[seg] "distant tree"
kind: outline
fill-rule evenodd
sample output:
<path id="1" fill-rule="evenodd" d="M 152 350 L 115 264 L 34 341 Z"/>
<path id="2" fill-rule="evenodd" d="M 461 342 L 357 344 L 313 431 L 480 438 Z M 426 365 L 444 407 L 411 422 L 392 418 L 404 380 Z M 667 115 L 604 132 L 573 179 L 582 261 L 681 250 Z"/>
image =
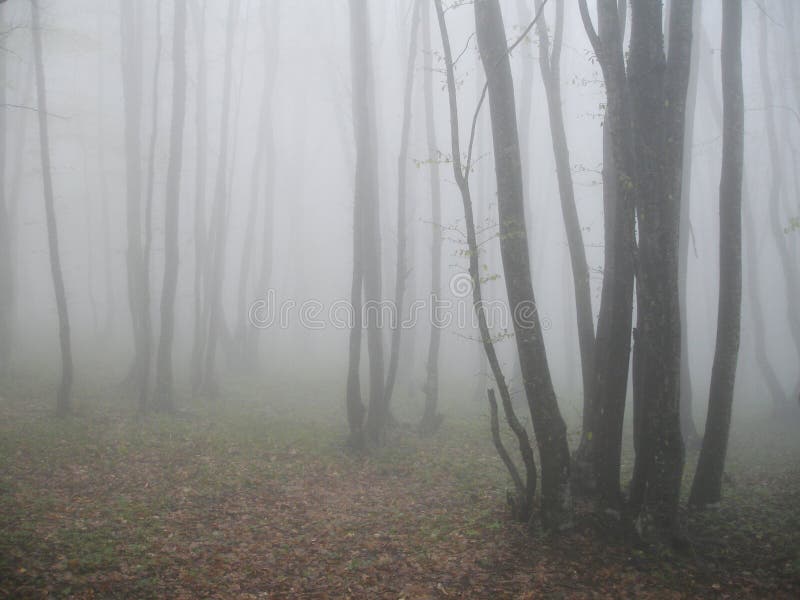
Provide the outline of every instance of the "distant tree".
<path id="1" fill-rule="evenodd" d="M 57 395 L 57 412 L 62 415 L 70 412 L 72 400 L 73 368 L 69 317 L 60 255 L 56 213 L 55 212 L 49 141 L 47 95 L 43 54 L 39 0 L 31 0 L 32 12 L 32 32 L 38 101 L 37 110 L 43 187 L 50 261 L 59 323 L 59 335 L 62 365 L 62 373 Z"/>
<path id="2" fill-rule="evenodd" d="M 800 355 L 800 312 L 796 308 L 796 302 L 800 295 L 800 272 L 798 272 L 796 258 L 792 252 L 784 230 L 789 219 L 786 215 L 783 206 L 783 199 L 786 194 L 786 179 L 783 166 L 783 154 L 780 147 L 776 120 L 773 88 L 771 78 L 774 63 L 768 56 L 769 35 L 767 29 L 767 14 L 761 9 L 759 20 L 759 70 L 764 99 L 766 103 L 765 115 L 769 162 L 769 214 L 771 237 L 778 253 L 779 265 L 785 281 L 786 320 L 789 336 L 798 355 Z M 789 399 L 784 395 L 777 413 L 779 415 L 794 411 L 794 398 Z"/>
<path id="3" fill-rule="evenodd" d="M 208 269 L 205 275 L 205 288 L 207 312 L 206 321 L 203 325 L 206 333 L 204 348 L 201 390 L 210 397 L 215 398 L 218 392 L 218 386 L 216 378 L 216 353 L 217 345 L 224 322 L 222 292 L 227 244 L 228 204 L 228 168 L 232 85 L 233 75 L 232 61 L 240 6 L 240 0 L 231 0 L 228 9 L 221 111 L 220 138 L 213 203 L 212 217 L 209 230 Z"/>
<path id="4" fill-rule="evenodd" d="M 442 216 L 440 174 L 433 99 L 433 66 L 431 37 L 430 2 L 422 2 L 423 84 L 426 137 L 430 183 L 431 212 L 432 218 L 431 235 L 431 287 L 430 297 L 432 302 L 439 301 L 442 293 Z M 437 430 L 442 418 L 438 411 L 439 389 L 439 359 L 441 343 L 441 324 L 436 322 L 437 312 L 433 310 L 426 363 L 425 398 L 425 409 L 419 428 L 422 435 L 430 435 Z"/>
<path id="5" fill-rule="evenodd" d="M 420 4 L 422 0 L 415 0 L 413 10 L 403 103 L 403 113 L 401 129 L 400 149 L 398 156 L 397 240 L 397 250 L 395 280 L 395 307 L 396 321 L 393 325 L 385 391 L 385 403 L 389 412 L 397 373 L 400 356 L 404 299 L 406 292 L 408 272 L 408 260 L 407 253 L 408 237 L 407 214 L 407 187 L 408 151 L 412 113 L 411 109 L 414 81 L 420 13 Z"/>
<path id="6" fill-rule="evenodd" d="M 266 294 L 271 274 L 272 262 L 274 207 L 275 159 L 273 123 L 273 104 L 274 86 L 279 54 L 278 36 L 279 32 L 280 2 L 276 2 L 270 11 L 264 3 L 261 8 L 261 24 L 266 40 L 263 59 L 264 77 L 258 127 L 258 141 L 252 169 L 250 199 L 244 245 L 241 259 L 237 300 L 240 312 L 238 318 L 237 341 L 242 367 L 253 370 L 258 363 L 257 331 L 249 321 L 249 307 L 246 295 L 255 239 L 255 231 L 259 206 L 263 204 L 262 229 L 262 254 L 256 281 L 256 293 Z"/>
<path id="7" fill-rule="evenodd" d="M 201 383 L 204 351 L 206 338 L 207 306 L 205 302 L 205 287 L 207 264 L 208 233 L 206 220 L 207 148 L 208 144 L 207 125 L 207 92 L 206 15 L 207 0 L 194 0 L 191 4 L 196 42 L 197 63 L 196 72 L 195 122 L 196 138 L 195 175 L 193 232 L 194 238 L 193 317 L 193 336 L 191 366 L 191 385 L 193 393 L 198 391 Z"/>
<path id="8" fill-rule="evenodd" d="M 693 417 L 693 396 L 689 355 L 688 314 L 689 295 L 688 288 L 688 268 L 691 232 L 690 208 L 691 204 L 692 161 L 700 63 L 701 56 L 700 49 L 702 35 L 694 35 L 692 41 L 692 51 L 689 83 L 686 106 L 686 126 L 682 175 L 682 185 L 679 240 L 679 280 L 681 327 L 681 374 L 680 405 L 681 427 L 686 446 L 699 447 L 700 440 Z M 700 29 L 701 2 L 694 2 L 693 19 L 695 29 Z"/>
<path id="9" fill-rule="evenodd" d="M 728 0 L 722 6 L 722 36 L 721 49 L 724 119 L 722 165 L 720 189 L 720 279 L 716 348 L 712 368 L 708 410 L 702 447 L 689 499 L 689 504 L 701 506 L 718 502 L 721 497 L 722 478 L 729 436 L 740 335 L 742 284 L 742 216 L 741 212 L 744 151 L 744 109 L 742 63 L 742 0 Z"/>
<path id="10" fill-rule="evenodd" d="M 156 153 L 159 128 L 159 82 L 161 66 L 162 42 L 161 14 L 162 2 L 158 0 L 156 7 L 156 42 L 152 86 L 152 101 L 151 128 L 148 151 L 148 160 L 145 195 L 144 244 L 142 250 L 142 279 L 140 303 L 142 307 L 142 353 L 138 383 L 139 389 L 139 404 L 142 411 L 147 409 L 152 357 L 153 334 L 152 327 L 150 282 L 151 276 L 151 261 L 153 230 L 153 211 Z"/>
<path id="11" fill-rule="evenodd" d="M 179 251 L 178 236 L 181 178 L 183 159 L 183 142 L 186 106 L 186 32 L 187 10 L 186 0 L 175 0 L 173 40 L 173 74 L 172 112 L 170 134 L 170 151 L 167 169 L 167 179 L 165 199 L 165 261 L 160 312 L 161 316 L 161 330 L 159 340 L 156 369 L 156 387 L 154 401 L 156 408 L 163 411 L 174 411 L 173 389 L 172 349 L 174 334 L 174 317 L 179 261 Z"/>
<path id="12" fill-rule="evenodd" d="M 6 185 L 8 132 L 6 111 L 7 65 L 8 52 L 2 51 L 0 55 L 0 374 L 4 374 L 8 369 L 11 356 L 13 308 L 15 292 L 15 283 L 12 262 L 11 220 L 8 208 L 7 189 Z M 0 12 L 0 29 L 4 29 L 6 7 L 1 7 Z"/>
<path id="13" fill-rule="evenodd" d="M 141 164 L 142 144 L 141 140 L 143 93 L 142 72 L 142 4 L 120 0 L 120 32 L 123 99 L 125 118 L 126 211 L 126 230 L 127 242 L 126 257 L 128 302 L 131 315 L 134 349 L 134 357 L 127 380 L 135 385 L 141 381 L 144 360 L 145 338 L 145 307 L 142 302 L 144 281 L 142 234 L 142 169 Z"/>

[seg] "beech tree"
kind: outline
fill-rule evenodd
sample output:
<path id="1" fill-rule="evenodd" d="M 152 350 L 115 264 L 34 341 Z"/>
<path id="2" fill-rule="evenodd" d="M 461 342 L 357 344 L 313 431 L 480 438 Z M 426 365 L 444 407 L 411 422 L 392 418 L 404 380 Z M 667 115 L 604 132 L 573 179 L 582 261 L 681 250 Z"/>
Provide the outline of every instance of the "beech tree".
<path id="1" fill-rule="evenodd" d="M 742 0 L 732 0 L 722 4 L 722 36 L 721 49 L 724 118 L 722 166 L 720 189 L 720 275 L 716 346 L 711 376 L 708 411 L 703 442 L 689 500 L 690 504 L 699 505 L 711 504 L 720 501 L 722 481 L 732 413 L 733 397 L 739 347 L 742 287 L 742 229 L 741 216 L 744 151 L 744 100 L 742 68 Z"/>
<path id="2" fill-rule="evenodd" d="M 167 168 L 165 223 L 164 229 L 165 247 L 165 263 L 160 311 L 161 315 L 161 329 L 158 346 L 155 401 L 156 407 L 164 411 L 174 410 L 173 392 L 172 351 L 174 332 L 174 317 L 179 261 L 178 229 L 181 186 L 181 174 L 183 162 L 183 141 L 185 122 L 186 90 L 186 32 L 187 10 L 186 0 L 175 0 L 175 7 L 172 50 L 173 64 L 173 85 L 170 136 L 170 151 Z"/>
<path id="3" fill-rule="evenodd" d="M 61 379 L 57 394 L 57 410 L 62 416 L 71 410 L 72 398 L 73 370 L 70 324 L 61 260 L 56 211 L 55 213 L 48 121 L 47 92 L 44 66 L 41 22 L 39 0 L 31 0 L 32 14 L 32 33 L 36 79 L 38 124 L 40 153 L 50 264 L 59 324 L 59 337 L 62 367 Z"/>
<path id="4" fill-rule="evenodd" d="M 348 379 L 348 420 L 350 424 L 351 443 L 359 449 L 365 444 L 383 445 L 388 416 L 385 391 L 383 348 L 379 306 L 382 294 L 379 207 L 379 198 L 373 69 L 370 42 L 369 10 L 366 0 L 349 0 L 350 20 L 352 95 L 352 112 L 356 149 L 354 243 L 353 295 L 354 325 L 351 334 Z M 360 398 L 360 390 L 357 395 L 354 388 L 358 383 L 357 371 L 360 358 L 360 323 L 355 323 L 362 319 L 362 288 L 364 304 L 363 314 L 366 322 L 369 365 L 369 403 L 364 424 L 364 410 Z"/>

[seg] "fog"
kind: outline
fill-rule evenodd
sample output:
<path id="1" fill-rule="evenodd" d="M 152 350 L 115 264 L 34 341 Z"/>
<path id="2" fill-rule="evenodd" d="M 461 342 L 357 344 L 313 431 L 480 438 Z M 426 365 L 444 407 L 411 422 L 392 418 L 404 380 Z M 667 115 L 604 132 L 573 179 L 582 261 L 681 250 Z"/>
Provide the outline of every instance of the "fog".
<path id="1" fill-rule="evenodd" d="M 577 492 L 582 450 L 594 434 L 584 414 L 586 373 L 605 381 L 600 365 L 611 354 L 623 365 L 624 456 L 632 455 L 637 368 L 643 374 L 644 418 L 660 418 L 656 438 L 679 422 L 683 430 L 678 477 L 690 477 L 705 429 L 716 353 L 721 353 L 720 285 L 720 257 L 721 175 L 725 137 L 738 135 L 720 70 L 723 1 L 699 2 L 690 31 L 684 88 L 676 129 L 663 125 L 664 146 L 640 146 L 650 126 L 636 108 L 646 106 L 650 71 L 636 77 L 636 43 L 648 11 L 658 11 L 669 43 L 676 10 L 692 16 L 692 0 L 630 3 L 620 48 L 628 62 L 631 138 L 613 128 L 604 150 L 609 71 L 589 38 L 576 1 L 481 0 L 501 10 L 513 86 L 517 145 L 497 156 L 501 89 L 488 85 L 475 28 L 480 2 L 443 2 L 451 53 L 443 49 L 437 2 L 404 0 L 136 0 L 8 0 L 0 4 L 2 83 L 0 231 L 0 393 L 10 442 L 16 421 L 57 423 L 55 412 L 79 420 L 106 413 L 130 428 L 153 428 L 149 420 L 259 418 L 281 430 L 285 419 L 331 436 L 327 453 L 379 457 L 390 448 L 407 448 L 417 432 L 470 447 L 491 444 L 487 388 L 504 395 L 497 376 L 501 371 L 542 473 L 542 528 L 564 525 L 547 498 L 553 423 L 562 419 L 574 465 L 562 476 Z M 792 0 L 738 0 L 742 10 L 741 49 L 744 118 L 738 267 L 742 280 L 733 365 L 732 412 L 732 453 L 747 445 L 736 432 L 797 422 L 800 397 L 798 287 L 800 95 L 796 9 Z M 600 320 L 611 212 L 622 209 L 629 174 L 636 208 L 633 303 L 624 357 L 590 331 L 596 356 L 590 367 L 582 357 L 573 270 L 545 81 L 540 66 L 539 22 L 523 34 L 540 11 L 552 45 L 557 17 L 564 19 L 558 81 L 574 203 L 588 275 L 593 327 Z M 509 262 L 516 233 L 501 232 L 515 200 L 504 196 L 504 165 L 519 160 L 534 326 L 545 342 L 526 366 L 525 336 L 508 295 L 526 279 Z M 471 194 L 480 285 L 491 337 L 483 337 L 473 302 L 472 248 L 461 185 L 454 176 L 451 125 L 453 99 L 458 107 L 461 158 Z M 48 237 L 46 174 L 52 177 L 53 209 L 75 381 L 65 388 L 64 320 L 56 304 L 52 239 Z M 623 190 L 604 208 L 604 161 L 630 138 L 633 163 L 605 182 Z M 661 182 L 678 182 L 677 193 L 647 198 L 647 173 L 658 171 Z M 495 489 L 512 486 L 491 447 L 479 460 L 492 464 Z M 638 306 L 663 284 L 664 312 L 640 313 Z M 396 383 L 384 391 L 383 378 L 390 370 L 400 306 Z M 663 86 L 680 70 L 681 50 L 669 47 Z M 605 43 L 608 32 L 595 2 L 588 2 L 588 17 Z M 415 35 L 409 107 L 404 107 L 412 30 L 429 28 Z M 500 409 L 505 447 L 517 451 L 517 439 L 504 428 L 515 419 Z M 537 416 L 537 406 L 545 407 L 551 379 L 557 417 Z M 432 78 L 432 127 L 426 127 L 426 71 Z M 796 569 L 776 587 L 797 585 L 797 547 L 786 558 Z M 448 96 L 447 54 L 453 59 L 455 99 Z M 649 337 L 655 322 L 672 332 L 669 341 Z M 43 72 L 37 74 L 34 38 L 41 35 Z M 441 185 L 440 216 L 432 197 L 431 177 Z M 435 261 L 437 236 L 442 238 L 438 292 Z M 99 594 L 149 595 L 112 586 Z M 353 415 L 354 388 L 367 421 Z M 499 372 L 487 359 L 487 345 L 497 351 Z M 673 173 L 666 154 L 682 147 Z M 366 54 L 358 52 L 358 31 L 366 32 Z M 43 154 L 42 121 L 49 129 L 49 146 Z M 433 352 L 433 328 L 441 328 L 440 346 Z M 678 265 L 680 252 L 688 252 L 685 274 Z M 683 347 L 668 358 L 657 349 Z M 510 511 L 520 521 L 521 497 Z M 489 504 L 505 515 L 498 495 Z M 730 434 L 722 427 L 723 458 Z M 366 586 L 355 597 L 379 592 Z M 648 172 L 651 148 L 658 159 Z"/>

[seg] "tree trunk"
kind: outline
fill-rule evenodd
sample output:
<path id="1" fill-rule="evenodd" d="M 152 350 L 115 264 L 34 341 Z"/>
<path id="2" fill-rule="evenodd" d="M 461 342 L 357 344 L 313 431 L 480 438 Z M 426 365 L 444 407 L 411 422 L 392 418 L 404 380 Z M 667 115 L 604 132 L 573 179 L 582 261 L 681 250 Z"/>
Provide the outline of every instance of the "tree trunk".
<path id="1" fill-rule="evenodd" d="M 179 245 L 178 241 L 179 209 L 181 175 L 183 160 L 183 142 L 185 122 L 186 94 L 186 31 L 187 11 L 186 0 L 176 0 L 175 5 L 172 57 L 174 66 L 172 102 L 172 119 L 170 131 L 170 152 L 167 169 L 167 179 L 165 201 L 165 265 L 160 312 L 161 316 L 161 330 L 158 347 L 156 379 L 155 405 L 158 410 L 170 412 L 174 411 L 173 387 L 172 349 L 174 334 L 174 314 L 179 262 Z"/>
<path id="2" fill-rule="evenodd" d="M 141 378 L 144 343 L 144 308 L 142 304 L 143 272 L 141 209 L 142 193 L 141 144 L 142 109 L 142 45 L 141 4 L 120 0 L 123 101 L 125 116 L 126 207 L 126 228 L 127 242 L 126 257 L 128 302 L 131 315 L 134 346 L 134 357 L 127 381 L 138 383 Z"/>
<path id="3" fill-rule="evenodd" d="M 775 108 L 772 102 L 773 92 L 770 76 L 771 71 L 768 53 L 768 42 L 766 16 L 761 10 L 759 20 L 759 68 L 764 98 L 766 103 L 765 116 L 770 165 L 769 212 L 772 237 L 778 252 L 779 263 L 784 276 L 786 295 L 786 320 L 790 336 L 796 351 L 800 356 L 800 312 L 796 308 L 795 302 L 800 296 L 800 275 L 797 270 L 797 265 L 789 246 L 784 230 L 790 219 L 782 209 L 783 186 L 783 169 L 775 116 Z M 780 413 L 794 406 L 794 399 L 780 409 Z"/>
<path id="4" fill-rule="evenodd" d="M 207 329 L 207 340 L 205 346 L 204 366 L 201 385 L 203 392 L 211 398 L 215 399 L 218 393 L 218 385 L 216 379 L 216 348 L 223 324 L 222 288 L 224 273 L 227 240 L 228 206 L 228 162 L 232 84 L 232 62 L 237 22 L 239 15 L 240 0 L 231 0 L 227 15 L 227 23 L 223 94 L 221 109 L 220 142 L 214 196 L 214 203 L 209 243 L 208 269 L 205 276 L 206 290 L 207 321 L 204 325 Z"/>
<path id="5" fill-rule="evenodd" d="M 57 410 L 60 415 L 70 412 L 73 377 L 73 368 L 70 333 L 70 324 L 60 256 L 50 157 L 47 99 L 42 45 L 39 0 L 31 0 L 32 12 L 32 30 L 38 102 L 37 108 L 42 175 L 50 261 L 59 323 L 59 335 L 62 365 L 62 375 L 57 394 Z"/>
<path id="6" fill-rule="evenodd" d="M 721 497 L 722 479 L 730 427 L 740 335 L 742 280 L 741 210 L 744 149 L 744 113 L 742 59 L 742 0 L 729 0 L 723 4 L 721 57 L 722 63 L 724 120 L 722 166 L 720 189 L 720 281 L 716 348 L 712 369 L 708 411 L 702 448 L 689 499 L 689 504 L 701 506 L 718 502 Z"/>
<path id="7" fill-rule="evenodd" d="M 678 246 L 681 188 L 681 172 L 685 130 L 685 108 L 689 77 L 692 34 L 692 0 L 676 0 L 671 7 L 669 56 L 665 57 L 662 30 L 662 7 L 659 0 L 648 0 L 632 4 L 632 31 L 629 69 L 636 149 L 637 220 L 639 235 L 637 258 L 637 303 L 638 317 L 635 349 L 634 425 L 638 442 L 631 492 L 631 513 L 646 516 L 648 528 L 660 538 L 669 539 L 678 531 L 677 514 L 684 461 L 684 448 L 680 425 L 680 318 L 678 284 Z"/>
<path id="8" fill-rule="evenodd" d="M 407 215 L 407 169 L 411 116 L 411 106 L 417 50 L 417 38 L 420 16 L 420 0 L 415 0 L 413 11 L 403 104 L 403 116 L 401 130 L 400 150 L 398 157 L 397 241 L 395 291 L 395 305 L 394 310 L 396 317 L 392 331 L 390 354 L 387 373 L 385 392 L 385 401 L 387 409 L 390 413 L 391 400 L 395 384 L 399 360 L 401 339 L 404 301 L 408 273 L 407 260 L 407 240 L 408 236 Z"/>
<path id="9" fill-rule="evenodd" d="M 537 471 L 533 451 L 527 432 L 515 414 L 508 386 L 504 377 L 487 322 L 482 295 L 482 286 L 479 267 L 479 254 L 469 181 L 474 131 L 478 111 L 473 120 L 473 134 L 467 154 L 467 163 L 462 168 L 459 135 L 459 120 L 454 67 L 442 0 L 434 0 L 442 43 L 447 80 L 447 87 L 450 110 L 451 151 L 453 174 L 461 195 L 465 219 L 473 306 L 477 319 L 483 348 L 499 391 L 506 419 L 517 439 L 526 474 L 524 482 L 512 461 L 505 461 L 506 452 L 493 425 L 492 432 L 498 452 L 505 463 L 515 484 L 516 496 L 509 495 L 509 502 L 514 519 L 529 523 L 533 516 L 533 505 L 537 482 Z M 493 393 L 489 390 L 488 395 L 492 414 L 496 412 Z"/>
<path id="10" fill-rule="evenodd" d="M 153 230 L 152 220 L 156 153 L 159 126 L 158 122 L 159 110 L 159 81 L 161 61 L 162 38 L 161 23 L 161 11 L 162 1 L 158 1 L 156 15 L 156 45 L 153 74 L 152 93 L 152 111 L 151 132 L 148 153 L 148 163 L 145 198 L 144 243 L 142 261 L 142 281 L 140 302 L 142 307 L 142 352 L 139 377 L 139 406 L 142 411 L 147 410 L 152 354 L 153 333 L 152 328 L 150 283 L 151 275 L 150 271 Z"/>
<path id="11" fill-rule="evenodd" d="M 591 298 L 590 276 L 576 204 L 569 152 L 562 108 L 560 70 L 560 59 L 563 40 L 564 18 L 564 0 L 556 0 L 556 24 L 551 48 L 544 18 L 540 19 L 537 25 L 539 41 L 539 62 L 548 105 L 551 134 L 560 194 L 562 212 L 568 244 L 572 270 L 583 388 L 583 423 L 581 443 L 576 454 L 576 462 L 588 463 L 590 457 L 591 433 L 593 429 L 591 425 L 595 337 Z M 543 0 L 537 0 L 537 8 L 541 9 Z"/>
<path id="12" fill-rule="evenodd" d="M 433 99 L 432 48 L 431 42 L 430 3 L 424 2 L 422 8 L 423 72 L 423 86 L 425 117 L 426 139 L 428 152 L 432 222 L 431 232 L 432 236 L 431 249 L 431 290 L 430 297 L 432 305 L 441 300 L 442 288 L 442 215 L 440 178 Z M 443 417 L 438 413 L 439 385 L 439 359 L 441 340 L 441 324 L 437 321 L 438 311 L 433 311 L 431 325 L 426 366 L 425 399 L 425 409 L 420 425 L 420 432 L 424 435 L 430 435 L 436 431 Z"/>
<path id="13" fill-rule="evenodd" d="M 680 215 L 678 279 L 681 323 L 681 361 L 680 406 L 681 428 L 686 447 L 699 447 L 700 441 L 693 417 L 693 405 L 689 351 L 688 323 L 687 318 L 689 301 L 688 290 L 688 264 L 691 232 L 690 207 L 694 135 L 700 61 L 700 44 L 701 36 L 695 35 L 692 40 L 692 51 L 689 84 L 686 105 L 686 125 L 682 174 L 682 187 Z M 701 3 L 695 1 L 692 18 L 696 29 L 700 27 Z"/>
<path id="14" fill-rule="evenodd" d="M 205 301 L 205 290 L 207 266 L 208 229 L 206 223 L 207 143 L 207 105 L 206 28 L 205 24 L 207 1 L 203 0 L 201 8 L 196 0 L 192 4 L 197 47 L 196 102 L 195 126 L 197 135 L 196 151 L 194 222 L 194 279 L 193 283 L 194 309 L 193 343 L 191 365 L 191 385 L 193 393 L 198 392 L 202 379 L 203 359 L 207 337 L 207 305 Z"/>
<path id="15" fill-rule="evenodd" d="M 548 365 L 542 330 L 536 306 L 532 284 L 524 206 L 523 189 L 514 93 L 504 26 L 498 0 L 480 0 L 474 4 L 478 45 L 487 77 L 497 184 L 501 252 L 508 298 L 510 305 L 524 385 L 542 463 L 542 517 L 547 527 L 560 527 L 571 520 L 571 505 L 569 485 L 569 450 L 566 435 L 566 428 L 558 407 Z"/>
<path id="16" fill-rule="evenodd" d="M 600 507 L 619 511 L 622 507 L 620 476 L 623 424 L 629 374 L 634 274 L 634 209 L 636 190 L 634 183 L 633 144 L 630 99 L 623 50 L 627 9 L 626 2 L 598 2 L 598 32 L 594 31 L 585 0 L 580 0 L 580 9 L 584 25 L 602 69 L 606 87 L 607 103 L 603 131 L 603 188 L 605 248 L 604 253 L 604 273 L 596 335 L 593 404 L 591 423 L 594 483 Z"/>
<path id="17" fill-rule="evenodd" d="M 373 69 L 371 60 L 369 13 L 366 0 L 350 0 L 353 115 L 357 156 L 356 160 L 355 201 L 361 208 L 361 252 L 363 256 L 363 280 L 370 373 L 370 392 L 366 423 L 367 442 L 374 445 L 383 445 L 388 414 L 385 397 L 384 363 L 382 343 L 381 316 L 378 309 L 382 298 L 378 176 L 377 155 L 377 138 L 375 118 Z M 356 318 L 362 317 L 357 313 Z"/>
<path id="18" fill-rule="evenodd" d="M 12 345 L 12 336 L 13 306 L 15 291 L 15 284 L 12 267 L 11 227 L 10 218 L 6 193 L 7 154 L 8 134 L 6 113 L 7 59 L 8 53 L 4 51 L 0 59 L 0 376 L 8 372 Z M 5 19 L 0 16 L 0 29 L 5 30 Z M 4 16 L 6 8 L 0 8 L 0 15 Z"/>

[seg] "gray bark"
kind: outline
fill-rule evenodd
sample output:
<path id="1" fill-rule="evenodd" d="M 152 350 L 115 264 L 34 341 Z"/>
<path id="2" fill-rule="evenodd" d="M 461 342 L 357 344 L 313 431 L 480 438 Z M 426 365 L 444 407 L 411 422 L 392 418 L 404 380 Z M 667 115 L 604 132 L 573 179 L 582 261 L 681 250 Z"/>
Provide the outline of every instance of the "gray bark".
<path id="1" fill-rule="evenodd" d="M 708 411 L 702 447 L 689 499 L 689 504 L 701 506 L 718 502 L 721 497 L 722 479 L 730 428 L 740 336 L 742 284 L 742 226 L 741 217 L 744 150 L 744 111 L 742 61 L 742 0 L 728 0 L 722 7 L 722 38 L 721 49 L 724 117 L 722 167 L 720 189 L 720 279 L 716 346 L 711 378 Z"/>
<path id="2" fill-rule="evenodd" d="M 186 42 L 187 0 L 175 0 L 175 7 L 172 56 L 174 65 L 170 136 L 170 151 L 167 169 L 167 179 L 165 201 L 165 264 L 160 311 L 161 317 L 161 330 L 159 338 L 156 371 L 156 385 L 154 402 L 157 409 L 170 412 L 174 410 L 173 386 L 172 350 L 174 334 L 174 315 L 179 263 L 179 250 L 178 235 L 181 174 L 183 162 L 183 142 L 185 123 L 186 93 Z"/>
<path id="3" fill-rule="evenodd" d="M 514 328 L 523 381 L 542 463 L 542 518 L 547 527 L 560 527 L 570 521 L 572 511 L 569 486 L 570 466 L 565 424 L 559 410 L 549 370 L 541 325 L 537 311 L 532 283 L 524 205 L 523 188 L 514 92 L 504 26 L 498 0 L 479 0 L 474 4 L 478 45 L 487 77 L 498 193 L 498 214 L 500 225 L 500 246 L 508 299 L 514 318 Z"/>
<path id="4" fill-rule="evenodd" d="M 50 262 L 59 322 L 59 337 L 62 365 L 61 379 L 57 394 L 57 412 L 62 415 L 68 413 L 71 408 L 73 376 L 73 368 L 69 316 L 59 248 L 59 241 L 55 209 L 49 141 L 47 97 L 42 44 L 39 0 L 31 0 L 32 12 L 32 30 L 38 102 L 37 107 L 41 164 Z"/>

